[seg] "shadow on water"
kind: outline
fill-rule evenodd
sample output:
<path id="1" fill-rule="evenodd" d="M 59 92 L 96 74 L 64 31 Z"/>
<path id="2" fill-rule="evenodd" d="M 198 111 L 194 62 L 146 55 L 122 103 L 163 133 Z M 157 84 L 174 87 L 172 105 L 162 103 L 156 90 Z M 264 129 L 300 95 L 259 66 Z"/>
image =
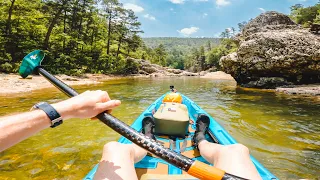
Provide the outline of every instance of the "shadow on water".
<path id="1" fill-rule="evenodd" d="M 249 147 L 252 153 L 260 162 L 281 179 L 296 178 L 315 178 L 320 176 L 318 170 L 320 163 L 320 139 L 319 135 L 320 125 L 320 102 L 310 98 L 306 98 L 277 94 L 273 92 L 240 88 L 236 88 L 235 84 L 229 81 L 217 81 L 198 78 L 187 78 L 134 78 L 110 80 L 100 84 L 74 87 L 80 92 L 87 90 L 101 89 L 108 91 L 111 98 L 122 100 L 122 105 L 112 112 L 115 116 L 127 123 L 131 124 L 138 115 L 156 99 L 161 95 L 169 90 L 169 85 L 174 85 L 181 92 L 188 96 L 215 118 L 237 141 Z M 47 129 L 9 149 L 0 154 L 0 179 L 7 177 L 21 179 L 27 178 L 46 179 L 58 178 L 67 179 L 80 179 L 97 163 L 101 156 L 103 145 L 107 142 L 117 140 L 120 136 L 109 128 L 97 121 L 73 119 L 54 129 Z M 0 116 L 29 110 L 32 105 L 40 101 L 55 102 L 67 98 L 53 87 L 29 93 L 23 93 L 9 97 L 0 97 Z"/>

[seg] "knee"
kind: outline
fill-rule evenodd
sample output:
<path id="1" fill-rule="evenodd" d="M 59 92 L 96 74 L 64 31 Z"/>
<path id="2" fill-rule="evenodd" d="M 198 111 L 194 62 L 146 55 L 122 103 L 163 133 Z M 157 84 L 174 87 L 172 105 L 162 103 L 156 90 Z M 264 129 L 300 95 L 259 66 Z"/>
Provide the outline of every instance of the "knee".
<path id="1" fill-rule="evenodd" d="M 111 155 L 116 155 L 127 156 L 125 155 L 132 156 L 133 154 L 133 149 L 129 146 L 125 144 L 122 144 L 118 142 L 112 141 L 113 142 L 108 142 L 108 143 L 104 145 L 103 152 L 103 154 L 107 154 L 113 156 Z"/>
<path id="2" fill-rule="evenodd" d="M 103 149 L 103 153 L 108 153 L 110 154 L 117 153 L 117 149 L 120 149 L 120 143 L 112 141 L 113 142 L 108 142 L 108 143 L 104 145 Z"/>
<path id="3" fill-rule="evenodd" d="M 244 154 L 249 154 L 249 149 L 245 146 L 242 144 L 232 144 L 234 145 L 229 145 L 224 147 L 228 149 L 226 150 L 231 153 Z"/>

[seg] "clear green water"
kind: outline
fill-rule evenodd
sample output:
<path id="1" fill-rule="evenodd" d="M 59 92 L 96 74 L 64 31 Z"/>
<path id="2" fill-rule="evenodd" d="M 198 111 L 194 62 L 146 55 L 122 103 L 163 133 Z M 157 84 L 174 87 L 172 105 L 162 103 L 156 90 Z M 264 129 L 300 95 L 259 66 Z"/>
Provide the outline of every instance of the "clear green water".
<path id="1" fill-rule="evenodd" d="M 315 178 L 320 177 L 319 169 L 320 163 L 320 103 L 312 98 L 301 98 L 293 96 L 281 95 L 269 92 L 231 88 L 228 82 L 208 80 L 197 78 L 153 79 L 124 79 L 108 81 L 102 84 L 96 85 L 74 87 L 81 92 L 90 89 L 98 89 L 107 90 L 112 98 L 122 100 L 122 105 L 112 113 L 120 119 L 129 124 L 152 102 L 168 90 L 169 85 L 174 84 L 178 90 L 188 96 L 214 117 L 239 142 L 249 147 L 253 155 L 266 167 L 277 176 L 282 179 Z M 85 176 L 89 171 L 100 159 L 103 146 L 106 142 L 118 140 L 119 135 L 98 121 L 74 119 L 63 122 L 64 124 L 54 129 L 47 129 L 36 135 L 0 153 L 0 179 L 79 179 Z M 18 112 L 28 111 L 32 105 L 40 101 L 54 102 L 67 98 L 53 87 L 29 93 L 7 96 L 0 96 L 0 116 Z"/>

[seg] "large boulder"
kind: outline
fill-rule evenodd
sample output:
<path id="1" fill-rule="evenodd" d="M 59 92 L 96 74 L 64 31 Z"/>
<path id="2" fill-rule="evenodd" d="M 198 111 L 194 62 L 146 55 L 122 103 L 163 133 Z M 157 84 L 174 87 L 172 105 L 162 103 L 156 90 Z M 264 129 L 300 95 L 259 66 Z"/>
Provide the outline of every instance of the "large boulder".
<path id="1" fill-rule="evenodd" d="M 149 74 L 153 73 L 158 72 L 157 66 L 156 68 L 153 63 L 152 65 L 149 61 L 142 59 L 138 59 L 128 58 L 126 59 L 131 59 L 135 61 L 138 65 L 139 71 L 144 73 L 141 74 Z"/>
<path id="2" fill-rule="evenodd" d="M 247 87 L 272 88 L 286 85 L 312 83 L 320 82 L 320 36 L 311 33 L 306 29 L 301 28 L 296 24 L 286 15 L 272 11 L 262 14 L 247 24 L 237 39 L 240 45 L 237 53 L 230 54 L 220 59 L 220 64 L 223 71 L 232 75 L 240 85 Z"/>
<path id="3" fill-rule="evenodd" d="M 173 69 L 169 68 L 166 70 L 170 73 L 176 74 L 180 74 L 184 71 L 183 70 L 177 69 Z"/>

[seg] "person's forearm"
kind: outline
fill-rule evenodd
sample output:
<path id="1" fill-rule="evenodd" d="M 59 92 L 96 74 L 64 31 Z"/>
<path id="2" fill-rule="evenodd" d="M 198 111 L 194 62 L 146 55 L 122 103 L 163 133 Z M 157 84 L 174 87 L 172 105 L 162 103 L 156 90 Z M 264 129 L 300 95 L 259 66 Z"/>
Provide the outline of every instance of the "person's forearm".
<path id="1" fill-rule="evenodd" d="M 0 152 L 10 147 L 40 131 L 51 126 L 51 122 L 50 120 L 44 111 L 40 110 L 34 110 L 34 111 L 16 115 L 0 118 Z"/>
<path id="2" fill-rule="evenodd" d="M 45 112 L 41 110 L 34 110 L 34 111 L 16 115 L 4 117 L 0 118 L 0 152 L 35 134 L 42 130 L 47 128 L 51 126 L 51 120 Z M 122 103 L 118 100 L 110 100 L 107 92 L 98 90 L 99 91 L 87 91 L 79 95 L 64 101 L 59 102 L 51 105 L 58 113 L 63 120 L 66 120 L 72 118 L 91 118 L 102 112 L 113 109 Z"/>

